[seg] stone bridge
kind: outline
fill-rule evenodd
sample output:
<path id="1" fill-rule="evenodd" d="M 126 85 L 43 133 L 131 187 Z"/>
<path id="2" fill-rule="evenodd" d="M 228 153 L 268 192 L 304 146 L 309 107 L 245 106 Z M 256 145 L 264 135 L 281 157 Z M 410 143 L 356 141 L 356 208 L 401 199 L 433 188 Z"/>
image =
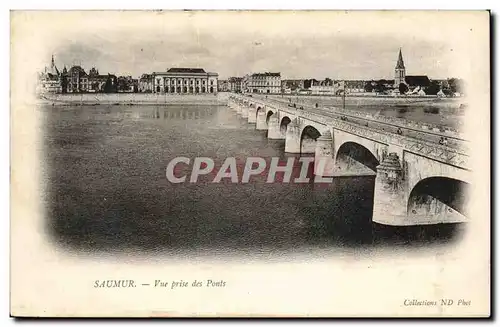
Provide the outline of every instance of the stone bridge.
<path id="1" fill-rule="evenodd" d="M 355 163 L 348 166 L 348 170 L 361 165 L 376 174 L 374 188 L 373 211 L 373 221 L 381 224 L 392 225 L 416 225 L 464 222 L 468 221 L 467 204 L 467 193 L 470 186 L 471 174 L 468 160 L 467 140 L 455 139 L 452 145 L 436 142 L 436 132 L 424 131 L 412 131 L 418 138 L 400 133 L 401 129 L 393 126 L 384 127 L 384 122 L 365 121 L 361 118 L 354 120 L 329 114 L 312 108 L 302 109 L 274 101 L 233 94 L 228 98 L 228 105 L 259 130 L 267 130 L 268 139 L 285 139 L 285 153 L 315 154 L 314 174 L 324 176 L 338 176 L 346 172 L 340 163 L 345 161 Z"/>

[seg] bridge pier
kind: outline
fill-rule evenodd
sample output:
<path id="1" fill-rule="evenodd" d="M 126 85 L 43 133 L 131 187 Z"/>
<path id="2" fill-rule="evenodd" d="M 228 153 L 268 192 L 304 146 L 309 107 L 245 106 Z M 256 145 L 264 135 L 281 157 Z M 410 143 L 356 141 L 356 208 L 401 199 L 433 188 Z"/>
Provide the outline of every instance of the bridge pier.
<path id="1" fill-rule="evenodd" d="M 300 144 L 301 142 L 301 153 L 306 154 L 310 154 L 315 153 L 316 149 L 316 140 L 308 138 L 302 138 Z"/>
<path id="2" fill-rule="evenodd" d="M 295 120 L 292 120 L 288 125 L 286 130 L 285 143 L 285 152 L 290 153 L 300 153 L 301 147 L 300 145 L 301 143 L 300 127 Z"/>
<path id="3" fill-rule="evenodd" d="M 240 105 L 241 111 L 242 118 L 248 118 L 248 106 L 246 104 L 243 104 L 241 107 Z"/>
<path id="4" fill-rule="evenodd" d="M 256 111 L 257 109 L 253 106 L 252 106 L 248 108 L 248 114 L 247 119 L 248 117 L 248 123 L 256 123 Z"/>
<path id="5" fill-rule="evenodd" d="M 257 114 L 256 125 L 256 129 L 259 130 L 266 130 L 268 129 L 268 125 L 266 121 L 266 114 L 265 110 L 259 110 Z"/>
<path id="6" fill-rule="evenodd" d="M 407 225 L 406 219 L 407 217 L 407 191 L 403 182 L 403 172 L 401 162 L 399 157 L 395 152 L 391 152 L 382 162 L 377 168 L 375 183 L 373 210 L 373 216 L 372 220 L 377 223 L 388 225 Z"/>
<path id="7" fill-rule="evenodd" d="M 320 176 L 329 177 L 334 175 L 335 167 L 335 161 L 333 149 L 333 139 L 332 135 L 329 131 L 325 131 L 316 141 L 315 155 L 314 164 L 314 175 Z"/>
<path id="8" fill-rule="evenodd" d="M 273 115 L 269 118 L 268 125 L 268 138 L 271 139 L 285 139 L 285 135 L 282 134 L 280 127 L 280 123 L 279 119 L 277 115 Z"/>

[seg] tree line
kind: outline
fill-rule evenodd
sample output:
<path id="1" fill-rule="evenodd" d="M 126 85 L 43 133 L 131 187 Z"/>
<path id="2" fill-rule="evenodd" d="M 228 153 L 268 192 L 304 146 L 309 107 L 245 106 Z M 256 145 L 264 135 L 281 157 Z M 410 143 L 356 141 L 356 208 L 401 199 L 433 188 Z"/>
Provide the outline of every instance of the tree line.
<path id="1" fill-rule="evenodd" d="M 446 96 L 452 96 L 456 93 L 463 93 L 464 86 L 462 80 L 455 78 L 451 78 L 442 83 L 436 80 L 431 80 L 428 86 L 423 87 L 423 91 L 428 95 L 437 95 L 441 89 Z M 389 86 L 392 82 L 392 81 L 382 79 L 375 81 L 370 81 L 365 83 L 365 92 L 369 92 L 384 93 L 392 88 Z M 401 83 L 398 87 L 400 94 L 406 94 L 409 90 L 408 86 L 404 83 Z"/>

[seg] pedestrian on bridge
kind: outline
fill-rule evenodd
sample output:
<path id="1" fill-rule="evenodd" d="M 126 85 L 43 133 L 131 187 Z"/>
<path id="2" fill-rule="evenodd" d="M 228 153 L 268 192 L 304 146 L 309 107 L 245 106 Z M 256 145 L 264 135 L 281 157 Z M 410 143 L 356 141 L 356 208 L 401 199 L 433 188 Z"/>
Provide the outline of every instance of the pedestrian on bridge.
<path id="1" fill-rule="evenodd" d="M 447 138 L 443 137 L 441 137 L 439 143 L 439 144 L 443 145 L 447 145 L 448 143 L 448 142 Z"/>
<path id="2" fill-rule="evenodd" d="M 402 131 L 400 127 L 398 127 L 397 132 L 398 135 L 402 135 L 403 132 Z"/>

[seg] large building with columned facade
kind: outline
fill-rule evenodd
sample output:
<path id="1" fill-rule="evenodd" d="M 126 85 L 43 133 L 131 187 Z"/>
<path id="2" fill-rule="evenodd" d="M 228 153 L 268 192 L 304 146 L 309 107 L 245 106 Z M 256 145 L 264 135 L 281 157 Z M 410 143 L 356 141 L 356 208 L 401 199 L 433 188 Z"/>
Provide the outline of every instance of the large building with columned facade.
<path id="1" fill-rule="evenodd" d="M 157 93 L 186 94 L 216 94 L 218 89 L 218 73 L 207 72 L 203 69 L 199 68 L 171 68 L 165 72 L 154 72 L 152 75 L 152 92 Z"/>

